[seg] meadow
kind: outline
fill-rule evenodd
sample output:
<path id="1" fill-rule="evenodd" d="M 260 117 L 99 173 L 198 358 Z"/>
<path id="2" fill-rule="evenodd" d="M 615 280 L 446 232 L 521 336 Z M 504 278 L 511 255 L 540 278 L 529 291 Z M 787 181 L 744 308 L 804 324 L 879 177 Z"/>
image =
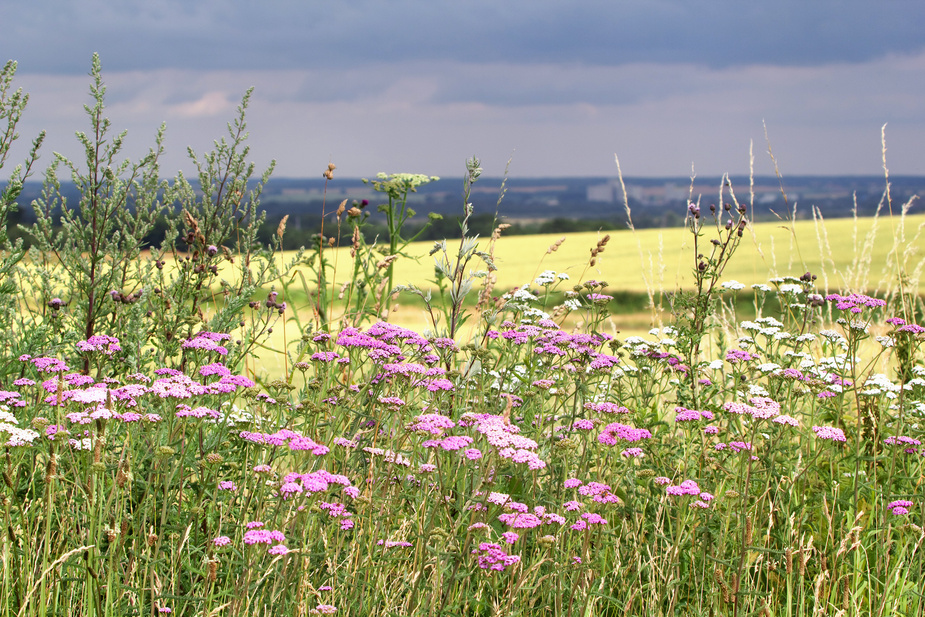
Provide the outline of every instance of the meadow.
<path id="1" fill-rule="evenodd" d="M 322 235 L 306 250 L 288 254 L 256 242 L 260 191 L 272 174 L 247 163 L 246 94 L 226 134 L 209 153 L 191 153 L 197 182 L 161 177 L 162 129 L 148 157 L 122 162 L 120 136 L 111 133 L 98 57 L 93 60 L 84 161 L 56 156 L 45 174 L 46 192 L 35 203 L 30 252 L 0 235 L 0 472 L 0 615 L 416 615 L 425 616 L 576 615 L 921 615 L 925 610 L 923 559 L 925 370 L 920 228 L 914 203 L 892 204 L 885 172 L 883 210 L 877 219 L 751 226 L 748 207 L 726 187 L 688 206 L 685 229 L 656 232 L 613 231 L 566 238 L 472 238 L 467 229 L 471 190 L 482 172 L 477 159 L 466 160 L 459 237 L 424 248 L 402 235 L 409 194 L 429 176 L 385 173 L 371 182 L 382 203 L 341 204 L 330 223 L 352 229 L 352 245 L 338 249 Z M 628 290 L 653 303 L 649 330 L 615 335 L 616 296 Z M 0 80 L 4 115 L 12 130 L 0 131 L 0 163 L 6 162 L 26 99 L 6 96 L 16 68 L 8 63 Z M 0 200 L 1 231 L 42 144 L 38 138 L 23 164 L 13 170 Z M 141 239 L 174 202 L 182 207 L 163 245 L 150 248 Z M 389 218 L 388 238 L 366 238 L 364 209 L 377 208 Z M 68 173 L 84 193 L 80 204 L 65 203 L 55 189 L 58 173 Z M 414 325 L 393 321 L 413 297 Z M 323 175 L 335 183 L 334 164 Z"/>

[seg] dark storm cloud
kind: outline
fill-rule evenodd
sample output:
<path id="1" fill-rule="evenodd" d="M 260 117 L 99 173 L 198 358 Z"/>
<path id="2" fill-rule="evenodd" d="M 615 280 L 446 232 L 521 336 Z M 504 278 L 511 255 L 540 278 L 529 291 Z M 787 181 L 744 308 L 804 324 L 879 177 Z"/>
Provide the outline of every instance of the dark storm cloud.
<path id="1" fill-rule="evenodd" d="M 830 0 L 758 2 L 735 0 L 581 0 L 573 3 L 556 0 L 475 0 L 447 3 L 430 0 L 360 1 L 321 4 L 299 0 L 269 0 L 262 2 L 163 0 L 55 0 L 10 4 L 0 10 L 0 20 L 7 25 L 0 48 L 4 56 L 19 60 L 22 72 L 87 73 L 91 52 L 100 51 L 106 71 L 172 68 L 249 70 L 331 68 L 424 59 L 462 62 L 561 63 L 608 65 L 643 62 L 700 64 L 716 68 L 747 64 L 802 65 L 865 61 L 888 54 L 911 54 L 925 47 L 925 4 L 919 0 Z"/>

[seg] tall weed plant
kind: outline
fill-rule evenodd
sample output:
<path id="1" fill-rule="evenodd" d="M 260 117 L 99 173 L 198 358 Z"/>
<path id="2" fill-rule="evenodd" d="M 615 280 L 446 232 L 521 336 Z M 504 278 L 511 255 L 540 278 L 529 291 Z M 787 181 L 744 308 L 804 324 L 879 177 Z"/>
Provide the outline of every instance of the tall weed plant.
<path id="1" fill-rule="evenodd" d="M 920 615 L 925 608 L 922 418 L 925 414 L 924 334 L 912 271 L 896 266 L 903 292 L 877 295 L 865 288 L 822 289 L 819 275 L 799 272 L 748 288 L 722 275 L 751 226 L 730 188 L 715 206 L 692 201 L 687 211 L 695 286 L 670 292 L 671 323 L 620 341 L 606 326 L 612 301 L 606 281 L 594 279 L 610 237 L 600 236 L 580 276 L 546 270 L 514 289 L 494 291 L 492 252 L 503 225 L 484 243 L 468 234 L 469 190 L 481 171 L 476 158 L 467 162 L 460 239 L 435 246 L 435 297 L 421 285 L 396 285 L 389 265 L 406 256 L 407 193 L 428 176 L 402 174 L 380 178 L 393 223 L 387 243 L 363 235 L 368 203 L 340 204 L 326 224 L 352 226 L 351 262 L 340 265 L 325 234 L 290 261 L 256 242 L 260 195 L 273 167 L 256 179 L 246 157 L 246 94 L 226 137 L 208 155 L 190 153 L 198 178 L 163 181 L 158 171 L 163 128 L 148 155 L 134 163 L 119 159 L 124 136 L 110 133 L 98 57 L 93 59 L 89 132 L 77 134 L 87 156 L 78 164 L 56 154 L 47 173 L 30 255 L 4 240 L 5 343 L 0 402 L 1 615 L 10 615 L 724 615 Z M 424 295 L 432 318 L 420 332 L 387 323 L 392 299 L 402 291 Z M 3 198 L 6 214 L 34 162 L 38 139 L 25 164 L 14 171 Z M 258 365 L 270 352 L 286 355 L 285 378 L 262 382 Z M 15 66 L 4 72 L 4 116 L 15 127 L 26 96 L 6 97 Z M 79 204 L 65 203 L 56 184 L 62 170 L 82 189 Z M 145 233 L 160 219 L 172 230 L 161 247 L 146 246 Z M 272 328 L 292 329 L 283 349 L 266 348 Z M 478 315 L 466 314 L 460 301 L 480 284 Z M 737 319 L 738 296 L 753 298 L 755 318 Z M 895 264 L 916 259 L 915 248 L 899 244 Z"/>

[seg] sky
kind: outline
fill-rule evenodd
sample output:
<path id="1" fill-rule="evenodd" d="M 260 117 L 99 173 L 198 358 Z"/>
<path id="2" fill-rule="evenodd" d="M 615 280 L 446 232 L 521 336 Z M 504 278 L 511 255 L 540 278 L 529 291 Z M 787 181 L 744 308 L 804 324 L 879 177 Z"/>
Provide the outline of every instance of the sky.
<path id="1" fill-rule="evenodd" d="M 344 177 L 372 177 L 378 172 L 408 172 L 461 177 L 468 157 L 479 156 L 486 175 L 519 178 L 558 176 L 616 176 L 616 156 L 625 176 L 758 175 L 792 175 L 877 175 L 883 173 L 882 131 L 885 135 L 887 167 L 892 175 L 925 175 L 925 3 L 920 0 L 777 0 L 768 3 L 733 0 L 357 0 L 323 3 L 306 0 L 34 0 L 0 5 L 0 60 L 19 63 L 14 86 L 30 93 L 30 102 L 18 130 L 20 159 L 38 130 L 48 131 L 42 159 L 46 166 L 55 151 L 76 159 L 82 154 L 74 133 L 91 129 L 86 115 L 92 54 L 100 53 L 108 114 L 114 131 L 127 130 L 126 156 L 137 159 L 153 145 L 158 126 L 166 122 L 165 176 L 192 169 L 186 148 L 202 154 L 224 135 L 246 90 L 254 88 L 247 115 L 251 159 L 261 168 L 276 159 L 275 177 L 320 177 L 330 161 Z"/>

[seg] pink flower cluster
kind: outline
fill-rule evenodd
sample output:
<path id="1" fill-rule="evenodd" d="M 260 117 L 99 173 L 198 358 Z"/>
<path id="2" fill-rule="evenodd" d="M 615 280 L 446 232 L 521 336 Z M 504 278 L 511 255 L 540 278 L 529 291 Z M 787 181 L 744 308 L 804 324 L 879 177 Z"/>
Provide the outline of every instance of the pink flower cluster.
<path id="1" fill-rule="evenodd" d="M 649 439 L 653 436 L 649 430 L 640 428 L 636 428 L 619 423 L 611 423 L 606 426 L 598 436 L 598 440 L 601 444 L 613 446 L 620 440 L 631 442 L 636 442 L 645 439 Z"/>
<path id="2" fill-rule="evenodd" d="M 913 502 L 908 500 L 897 500 L 887 504 L 887 508 L 895 515 L 899 516 L 901 515 L 905 515 L 909 513 L 909 508 L 913 507 Z"/>
<path id="3" fill-rule="evenodd" d="M 317 456 L 323 456 L 329 452 L 329 448 L 295 431 L 288 429 L 281 429 L 273 434 L 244 431 L 239 433 L 239 437 L 247 441 L 264 445 L 281 446 L 287 445 L 289 449 L 295 451 L 306 450 Z"/>
<path id="4" fill-rule="evenodd" d="M 812 426 L 813 430 L 817 438 L 827 440 L 842 442 L 846 442 L 846 437 L 842 429 L 825 426 Z"/>
<path id="5" fill-rule="evenodd" d="M 846 310 L 856 314 L 861 313 L 864 308 L 875 308 L 885 306 L 886 304 L 885 300 L 875 298 L 862 294 L 853 293 L 846 296 L 835 294 L 831 294 L 825 297 L 826 301 L 834 302 L 838 310 Z"/>
<path id="6" fill-rule="evenodd" d="M 595 411 L 601 413 L 616 414 L 614 413 L 625 414 L 631 413 L 630 409 L 611 402 L 602 402 L 598 403 L 590 402 L 583 405 L 584 409 Z"/>
<path id="7" fill-rule="evenodd" d="M 496 571 L 503 571 L 507 567 L 515 565 L 521 561 L 520 556 L 514 555 L 508 555 L 505 551 L 499 544 L 484 542 L 479 544 L 478 549 L 473 549 L 472 554 L 477 555 L 478 564 L 481 569 Z"/>
<path id="8" fill-rule="evenodd" d="M 97 352 L 112 356 L 115 352 L 123 350 L 121 349 L 118 338 L 105 335 L 93 335 L 88 340 L 77 342 L 77 348 L 83 352 Z"/>
<path id="9" fill-rule="evenodd" d="M 702 420 L 714 420 L 714 414 L 709 411 L 701 411 L 693 410 L 678 406 L 674 410 L 676 414 L 675 421 L 676 423 L 687 422 L 694 422 Z"/>
<path id="10" fill-rule="evenodd" d="M 727 351 L 724 359 L 731 364 L 735 364 L 759 359 L 759 356 L 750 353 L 746 351 L 736 349 L 732 349 Z"/>
<path id="11" fill-rule="evenodd" d="M 750 415 L 757 419 L 772 419 L 780 414 L 780 404 L 773 400 L 767 397 L 753 397 L 749 399 L 749 404 L 735 401 L 725 403 L 723 409 L 728 412 L 740 415 Z"/>
<path id="12" fill-rule="evenodd" d="M 181 344 L 182 349 L 195 349 L 209 352 L 210 351 L 216 352 L 220 355 L 225 356 L 228 352 L 227 348 L 220 344 L 224 341 L 230 339 L 230 335 L 223 333 L 215 333 L 202 331 L 198 333 L 189 339 L 184 339 Z"/>
<path id="13" fill-rule="evenodd" d="M 438 436 L 446 430 L 456 427 L 456 423 L 448 417 L 440 414 L 432 413 L 420 415 L 414 418 L 414 422 L 408 425 L 407 429 L 414 432 L 417 431 L 430 433 Z"/>
<path id="14" fill-rule="evenodd" d="M 338 484 L 345 487 L 344 492 L 349 488 L 353 488 L 349 480 L 345 475 L 333 474 L 323 469 L 309 473 L 302 473 L 292 472 L 283 477 L 279 492 L 283 498 L 287 498 L 304 493 L 312 494 L 328 490 L 331 484 Z M 357 495 L 359 490 L 355 489 Z M 350 491 L 348 495 L 354 492 Z"/>

